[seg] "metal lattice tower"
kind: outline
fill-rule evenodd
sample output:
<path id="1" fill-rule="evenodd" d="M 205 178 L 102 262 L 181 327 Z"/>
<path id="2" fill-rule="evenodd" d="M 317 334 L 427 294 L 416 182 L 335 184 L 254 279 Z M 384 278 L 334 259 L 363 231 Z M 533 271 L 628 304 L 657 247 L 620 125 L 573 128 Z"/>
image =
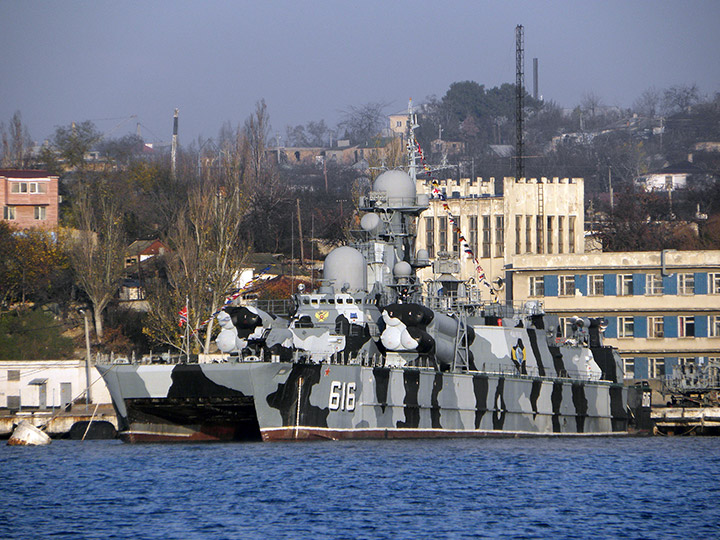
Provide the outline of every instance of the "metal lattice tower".
<path id="1" fill-rule="evenodd" d="M 523 152 L 523 121 L 524 99 L 524 31 L 522 25 L 517 25 L 516 28 L 516 148 L 515 175 L 516 181 L 525 176 Z"/>

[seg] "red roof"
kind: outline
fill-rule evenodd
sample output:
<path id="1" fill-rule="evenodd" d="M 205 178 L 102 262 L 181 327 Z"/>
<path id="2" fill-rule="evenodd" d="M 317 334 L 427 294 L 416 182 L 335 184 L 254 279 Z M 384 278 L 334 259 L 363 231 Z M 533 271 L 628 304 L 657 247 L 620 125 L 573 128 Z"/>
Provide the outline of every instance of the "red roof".
<path id="1" fill-rule="evenodd" d="M 47 171 L 41 170 L 32 170 L 10 169 L 0 169 L 0 177 L 13 178 L 48 178 L 57 177 L 57 175 L 50 175 Z"/>

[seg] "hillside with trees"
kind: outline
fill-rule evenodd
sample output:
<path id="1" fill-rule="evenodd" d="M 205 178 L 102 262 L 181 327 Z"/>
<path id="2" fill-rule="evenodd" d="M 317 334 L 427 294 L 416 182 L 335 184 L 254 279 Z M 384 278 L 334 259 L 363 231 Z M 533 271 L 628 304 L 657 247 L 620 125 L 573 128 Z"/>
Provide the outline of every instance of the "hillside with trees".
<path id="1" fill-rule="evenodd" d="M 364 148 L 386 147 L 385 156 L 347 165 L 330 160 L 292 165 L 275 160 L 269 113 L 262 100 L 243 123 L 222 125 L 216 139 L 201 139 L 179 150 L 174 175 L 167 150 L 149 150 L 137 134 L 108 139 L 89 121 L 58 127 L 52 139 L 35 148 L 18 112 L 0 130 L 3 168 L 41 168 L 61 175 L 61 229 L 56 233 L 16 230 L 0 221 L 0 326 L 21 337 L 28 327 L 18 317 L 31 306 L 50 306 L 61 330 L 79 327 L 78 308 L 92 307 L 94 346 L 102 350 L 144 351 L 179 346 L 182 334 L 177 315 L 187 301 L 195 351 L 209 351 L 213 328 L 208 315 L 219 309 L 238 269 L 251 253 L 273 253 L 281 259 L 297 261 L 298 272 L 330 246 L 342 241 L 357 224 L 356 202 L 380 167 L 399 164 L 404 151 L 398 139 L 388 139 L 385 103 L 349 106 L 338 124 L 330 128 L 322 119 L 286 128 L 285 146 L 335 148 L 339 138 Z M 644 91 L 629 110 L 606 106 L 598 96 L 588 94 L 571 110 L 525 96 L 525 167 L 527 177 L 585 177 L 588 224 L 607 250 L 720 249 L 720 191 L 717 180 L 720 169 L 720 94 L 707 99 L 694 85 Z M 443 97 L 429 97 L 419 107 L 419 141 L 431 163 L 448 163 L 447 176 L 513 176 L 515 156 L 497 151 L 515 145 L 515 87 L 508 83 L 492 89 L 472 81 L 452 83 Z M 687 158 L 689 153 L 706 180 L 680 193 L 646 192 L 638 190 L 634 178 Z M 160 239 L 170 249 L 139 273 L 126 266 L 126 247 L 136 239 Z M 141 280 L 149 309 L 143 313 L 125 311 L 116 299 L 126 280 Z M 437 139 L 462 143 L 460 153 L 446 155 L 432 150 Z M 67 355 L 67 344 L 57 335 L 48 344 Z M 29 324 L 46 324 L 29 316 Z"/>

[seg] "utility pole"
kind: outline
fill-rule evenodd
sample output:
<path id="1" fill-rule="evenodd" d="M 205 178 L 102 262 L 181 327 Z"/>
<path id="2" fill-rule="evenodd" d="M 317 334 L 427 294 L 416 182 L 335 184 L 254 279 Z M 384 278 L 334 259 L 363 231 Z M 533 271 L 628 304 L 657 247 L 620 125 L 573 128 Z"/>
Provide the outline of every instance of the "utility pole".
<path id="1" fill-rule="evenodd" d="M 173 180 L 176 179 L 176 170 L 177 148 L 178 124 L 178 109 L 176 108 L 174 112 L 173 131 L 171 153 L 171 176 Z"/>
<path id="2" fill-rule="evenodd" d="M 87 310 L 80 309 L 79 312 L 83 315 L 84 321 L 86 348 L 86 360 L 85 364 L 86 376 L 86 411 L 89 404 L 92 401 L 91 392 L 91 377 L 90 372 L 91 354 L 89 330 L 88 315 Z"/>
<path id="3" fill-rule="evenodd" d="M 300 209 L 299 197 L 296 201 L 297 209 L 298 229 L 299 233 L 300 251 L 300 261 L 301 265 L 304 265 L 304 251 L 303 240 L 302 227 Z"/>

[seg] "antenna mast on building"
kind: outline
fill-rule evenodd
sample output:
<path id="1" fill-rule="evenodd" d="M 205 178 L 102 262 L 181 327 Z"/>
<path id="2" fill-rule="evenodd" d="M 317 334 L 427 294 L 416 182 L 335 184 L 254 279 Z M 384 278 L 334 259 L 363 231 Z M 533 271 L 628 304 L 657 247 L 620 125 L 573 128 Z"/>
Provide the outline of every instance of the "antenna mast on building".
<path id="1" fill-rule="evenodd" d="M 517 25 L 516 28 L 516 163 L 516 172 L 515 177 L 517 181 L 525 176 L 523 154 L 523 119 L 524 97 L 524 33 L 522 25 Z"/>
<path id="2" fill-rule="evenodd" d="M 177 147 L 178 123 L 178 109 L 176 108 L 174 112 L 173 131 L 171 153 L 171 176 L 174 180 L 176 177 L 176 169 Z"/>

